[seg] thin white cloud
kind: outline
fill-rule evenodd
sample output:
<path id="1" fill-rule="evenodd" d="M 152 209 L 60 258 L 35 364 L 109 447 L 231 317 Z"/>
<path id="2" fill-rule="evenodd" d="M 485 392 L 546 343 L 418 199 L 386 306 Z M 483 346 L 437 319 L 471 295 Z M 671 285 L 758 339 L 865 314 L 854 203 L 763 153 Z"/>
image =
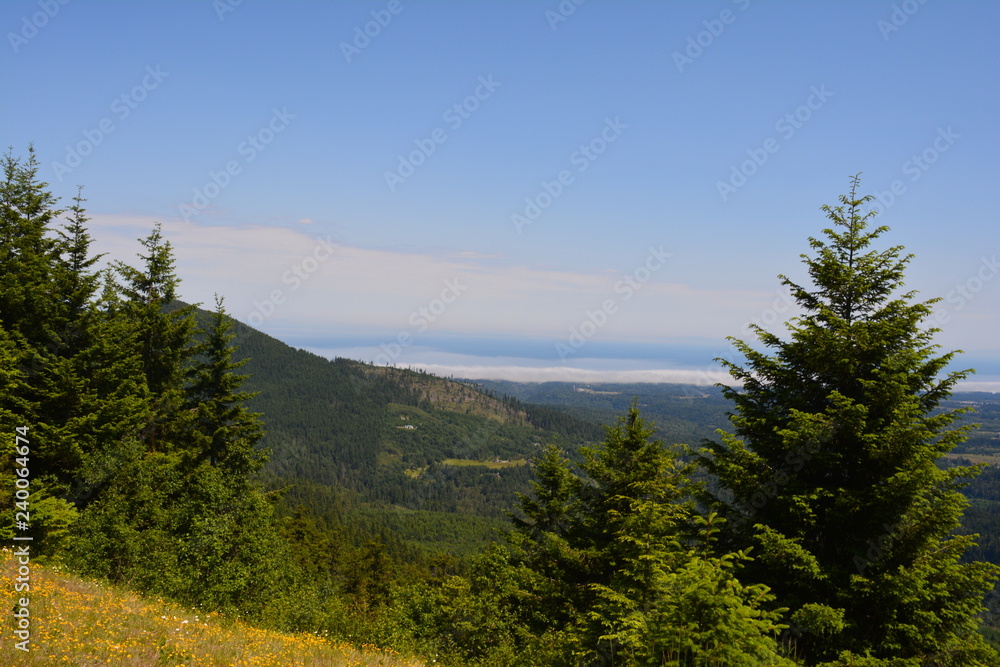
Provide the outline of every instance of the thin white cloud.
<path id="1" fill-rule="evenodd" d="M 610 273 L 605 266 L 589 271 L 560 270 L 515 264 L 492 255 L 469 252 L 437 255 L 396 250 L 379 250 L 338 244 L 335 238 L 305 232 L 315 227 L 235 226 L 200 225 L 164 219 L 163 232 L 174 248 L 182 298 L 192 302 L 211 303 L 214 292 L 224 296 L 230 313 L 268 333 L 279 330 L 328 330 L 348 328 L 413 335 L 445 331 L 474 334 L 547 337 L 568 342 L 575 332 L 583 332 L 588 341 L 650 341 L 691 338 L 724 341 L 726 336 L 749 338 L 746 323 L 757 320 L 770 330 L 781 334 L 781 324 L 793 311 L 778 289 L 770 293 L 745 289 L 709 289 L 678 282 L 665 282 L 668 272 L 643 274 L 642 265 L 621 267 Z M 141 248 L 136 239 L 148 235 L 155 219 L 123 215 L 94 215 L 91 225 L 96 251 L 109 253 L 109 258 L 133 262 Z M 952 331 L 966 311 L 954 313 Z M 976 341 L 965 341 L 963 349 L 972 350 Z"/>
<path id="2" fill-rule="evenodd" d="M 523 382 L 568 382 L 591 383 L 671 383 L 678 384 L 711 385 L 720 382 L 732 383 L 729 374 L 718 372 L 705 373 L 700 371 L 671 369 L 611 371 L 566 367 L 490 366 L 456 366 L 436 364 L 413 364 L 413 368 L 420 368 L 439 376 L 453 376 L 458 378 L 504 380 Z"/>
<path id="3" fill-rule="evenodd" d="M 422 369 L 441 377 L 452 377 L 469 379 L 504 380 L 519 382 L 571 382 L 595 384 L 602 383 L 661 383 L 709 386 L 720 383 L 732 386 L 736 383 L 728 373 L 721 371 L 677 369 L 604 370 L 557 366 L 540 367 L 508 365 L 454 365 L 415 362 L 411 364 L 399 364 L 404 368 Z M 993 381 L 960 382 L 954 390 L 960 392 L 989 392 L 1000 393 L 1000 378 Z"/>
<path id="4" fill-rule="evenodd" d="M 168 220 L 162 223 L 163 233 L 174 247 L 183 298 L 196 302 L 209 302 L 213 293 L 223 293 L 234 316 L 245 321 L 255 312 L 264 316 L 263 330 L 271 318 L 286 328 L 296 322 L 305 327 L 342 326 L 411 329 L 414 321 L 423 321 L 428 329 L 494 334 L 567 336 L 591 316 L 606 321 L 597 335 L 637 339 L 671 335 L 724 335 L 740 323 L 729 315 L 734 307 L 767 295 L 699 289 L 684 284 L 656 282 L 655 276 L 634 289 L 621 281 L 635 270 L 630 266 L 610 276 L 602 271 L 576 272 L 499 263 L 494 256 L 472 253 L 444 256 L 343 246 L 293 228 L 254 226 L 208 226 Z M 135 239 L 147 235 L 155 220 L 120 215 L 95 215 L 91 225 L 98 250 L 131 262 L 141 248 Z M 612 302 L 614 313 L 597 314 Z"/>
<path id="5" fill-rule="evenodd" d="M 500 253 L 494 253 L 486 254 L 470 250 L 468 251 L 462 251 L 449 253 L 447 256 L 451 258 L 460 259 L 493 259 L 502 257 Z"/>

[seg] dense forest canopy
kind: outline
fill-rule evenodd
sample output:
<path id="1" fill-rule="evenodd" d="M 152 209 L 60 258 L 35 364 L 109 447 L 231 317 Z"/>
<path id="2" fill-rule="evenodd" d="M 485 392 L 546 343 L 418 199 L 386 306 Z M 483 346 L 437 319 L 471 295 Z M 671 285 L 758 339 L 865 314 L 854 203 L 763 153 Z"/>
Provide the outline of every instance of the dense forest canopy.
<path id="1" fill-rule="evenodd" d="M 210 313 L 180 302 L 173 248 L 158 226 L 150 231 L 134 264 L 117 258 L 98 271 L 82 193 L 64 210 L 40 180 L 34 152 L 4 156 L 0 198 L 0 492 L 7 499 L 29 484 L 30 523 L 15 524 L 15 506 L 3 503 L 3 537 L 30 535 L 32 558 L 62 563 L 78 572 L 210 610 L 241 614 L 264 626 L 301 629 L 397 647 L 456 665 L 996 665 L 1000 657 L 982 633 L 981 615 L 1000 568 L 975 558 L 994 548 L 1000 531 L 988 509 L 997 501 L 995 467 L 962 496 L 982 466 L 951 456 L 974 427 L 948 398 L 967 371 L 946 371 L 956 353 L 939 353 L 926 322 L 934 302 L 901 290 L 909 257 L 901 246 L 875 247 L 888 228 L 872 226 L 856 177 L 838 205 L 823 207 L 831 223 L 803 257 L 812 284 L 800 285 L 782 277 L 803 312 L 782 335 L 754 326 L 758 346 L 736 340 L 746 362 L 722 361 L 738 384 L 719 389 L 731 414 L 712 440 L 665 444 L 634 400 L 601 430 L 582 412 L 531 405 L 463 383 L 291 350 L 231 320 L 218 296 Z M 669 424 L 680 441 L 719 416 L 698 406 Z M 967 510 L 983 539 L 959 529 Z"/>

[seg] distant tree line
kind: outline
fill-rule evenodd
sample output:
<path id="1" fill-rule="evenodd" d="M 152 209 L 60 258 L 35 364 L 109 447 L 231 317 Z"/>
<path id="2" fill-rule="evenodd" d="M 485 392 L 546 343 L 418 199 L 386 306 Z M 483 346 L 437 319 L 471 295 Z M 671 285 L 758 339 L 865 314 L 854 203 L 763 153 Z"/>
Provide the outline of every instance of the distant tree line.
<path id="1" fill-rule="evenodd" d="M 448 665 L 996 665 L 1000 657 L 981 632 L 984 597 L 993 590 L 1000 568 L 975 559 L 976 550 L 996 547 L 958 530 L 967 503 L 960 491 L 980 470 L 976 465 L 937 465 L 972 428 L 940 405 L 967 371 L 945 372 L 955 353 L 938 354 L 926 321 L 934 304 L 900 292 L 909 258 L 899 246 L 871 249 L 886 227 L 869 228 L 856 181 L 837 207 L 823 207 L 832 223 L 804 258 L 812 284 L 804 287 L 782 276 L 803 311 L 783 337 L 755 326 L 761 350 L 735 339 L 746 363 L 723 362 L 740 386 L 722 390 L 733 405 L 730 430 L 690 450 L 661 443 L 634 403 L 599 441 L 571 454 L 552 436 L 534 459 L 532 490 L 510 505 L 502 538 L 471 558 L 431 554 L 398 535 L 429 532 L 433 514 L 411 514 L 400 500 L 432 509 L 499 514 L 498 498 L 528 481 L 530 468 L 513 469 L 492 494 L 482 472 L 437 465 L 445 453 L 485 454 L 473 415 L 437 412 L 422 382 L 365 374 L 344 360 L 309 372 L 341 374 L 342 381 L 323 389 L 297 376 L 283 387 L 288 411 L 350 406 L 349 417 L 296 434 L 294 418 L 283 423 L 280 459 L 265 472 L 264 417 L 248 406 L 270 407 L 242 371 L 252 350 L 237 350 L 238 331 L 218 296 L 212 314 L 178 302 L 173 250 L 158 225 L 144 239 L 136 265 L 116 261 L 98 271 L 81 193 L 63 210 L 38 177 L 38 163 L 31 149 L 26 159 L 4 156 L 0 208 L 0 496 L 15 498 L 16 428 L 30 434 L 30 530 L 34 557 L 62 562 L 79 572 L 211 610 L 238 613 L 273 627 L 304 629 L 434 656 Z M 529 423 L 498 426 L 496 447 L 538 434 L 537 425 L 586 437 L 588 428 L 553 411 L 524 409 Z M 425 427 L 386 444 L 391 404 L 427 415 Z M 439 540 L 459 543 L 489 520 L 436 519 Z M 6 501 L 0 511 L 0 531 L 12 538 L 15 508 Z M 523 406 L 505 398 L 501 412 L 512 416 Z M 356 396 L 378 396 L 369 411 Z M 984 530 L 996 523 L 980 514 Z M 368 526 L 342 520 L 352 514 Z"/>

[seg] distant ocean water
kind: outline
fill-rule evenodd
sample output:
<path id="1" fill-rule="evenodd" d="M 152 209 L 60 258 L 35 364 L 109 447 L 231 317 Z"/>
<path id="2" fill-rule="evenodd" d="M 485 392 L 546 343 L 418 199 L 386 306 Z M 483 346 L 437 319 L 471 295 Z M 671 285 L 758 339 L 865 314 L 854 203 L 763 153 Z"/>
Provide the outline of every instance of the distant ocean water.
<path id="1" fill-rule="evenodd" d="M 306 333 L 285 332 L 272 334 L 285 342 L 328 358 L 341 357 L 379 364 L 424 369 L 439 375 L 479 379 L 503 379 L 521 381 L 641 382 L 664 382 L 690 384 L 712 384 L 730 379 L 722 366 L 713 359 L 719 357 L 739 363 L 743 359 L 728 342 L 692 341 L 655 342 L 590 340 L 575 348 L 555 339 L 451 334 L 413 336 L 408 340 L 392 334 L 379 335 Z M 960 387 L 964 390 L 1000 392 L 1000 355 L 959 355 L 951 370 L 975 368 L 978 372 Z"/>

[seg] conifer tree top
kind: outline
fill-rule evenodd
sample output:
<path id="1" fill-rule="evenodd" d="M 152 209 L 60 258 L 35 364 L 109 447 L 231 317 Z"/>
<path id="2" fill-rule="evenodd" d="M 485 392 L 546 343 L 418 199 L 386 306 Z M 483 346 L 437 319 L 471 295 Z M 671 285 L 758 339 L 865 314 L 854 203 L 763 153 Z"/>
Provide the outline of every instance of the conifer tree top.
<path id="1" fill-rule="evenodd" d="M 869 250 L 870 244 L 890 229 L 884 225 L 869 229 L 868 221 L 875 216 L 875 210 L 862 214 L 862 207 L 873 198 L 870 194 L 859 198 L 857 191 L 860 181 L 858 174 L 852 178 L 850 194 L 839 196 L 840 206 L 825 205 L 821 207 L 835 227 L 823 229 L 827 242 L 810 236 L 809 243 L 816 252 L 816 256 L 801 255 L 815 286 L 815 291 L 810 291 L 795 283 L 786 276 L 780 275 L 783 284 L 790 287 L 796 300 L 809 311 L 817 311 L 821 320 L 830 324 L 839 321 L 849 325 L 854 321 L 872 316 L 893 292 L 903 285 L 904 271 L 913 255 L 900 256 L 904 247 L 898 244 L 883 251 Z M 911 292 L 902 298 L 913 297 Z"/>
<path id="2" fill-rule="evenodd" d="M 833 223 L 823 239 L 809 238 L 813 254 L 802 256 L 813 285 L 806 287 L 780 276 L 804 312 L 785 324 L 790 336 L 782 338 L 757 326 L 752 328 L 767 350 L 761 351 L 741 340 L 733 340 L 747 362 L 721 361 L 742 386 L 722 390 L 733 402 L 732 433 L 719 430 L 720 442 L 707 442 L 699 460 L 722 488 L 712 501 L 734 530 L 727 537 L 730 548 L 755 547 L 755 560 L 746 568 L 750 581 L 769 586 L 791 611 L 797 651 L 810 665 L 850 655 L 928 660 L 945 648 L 963 657 L 947 664 L 998 664 L 973 660 L 993 653 L 976 633 L 983 594 L 992 587 L 999 570 L 980 563 L 959 563 L 973 538 L 953 536 L 966 504 L 958 488 L 978 470 L 974 467 L 939 468 L 936 461 L 962 441 L 973 424 L 953 425 L 964 410 L 937 410 L 954 385 L 972 371 L 946 371 L 956 352 L 939 354 L 932 340 L 938 329 L 922 326 L 936 300 L 916 301 L 914 292 L 902 291 L 904 272 L 912 257 L 895 245 L 879 251 L 871 246 L 888 228 L 867 225 L 874 213 L 861 211 L 870 198 L 857 196 L 858 176 L 838 206 L 821 207 Z"/>

